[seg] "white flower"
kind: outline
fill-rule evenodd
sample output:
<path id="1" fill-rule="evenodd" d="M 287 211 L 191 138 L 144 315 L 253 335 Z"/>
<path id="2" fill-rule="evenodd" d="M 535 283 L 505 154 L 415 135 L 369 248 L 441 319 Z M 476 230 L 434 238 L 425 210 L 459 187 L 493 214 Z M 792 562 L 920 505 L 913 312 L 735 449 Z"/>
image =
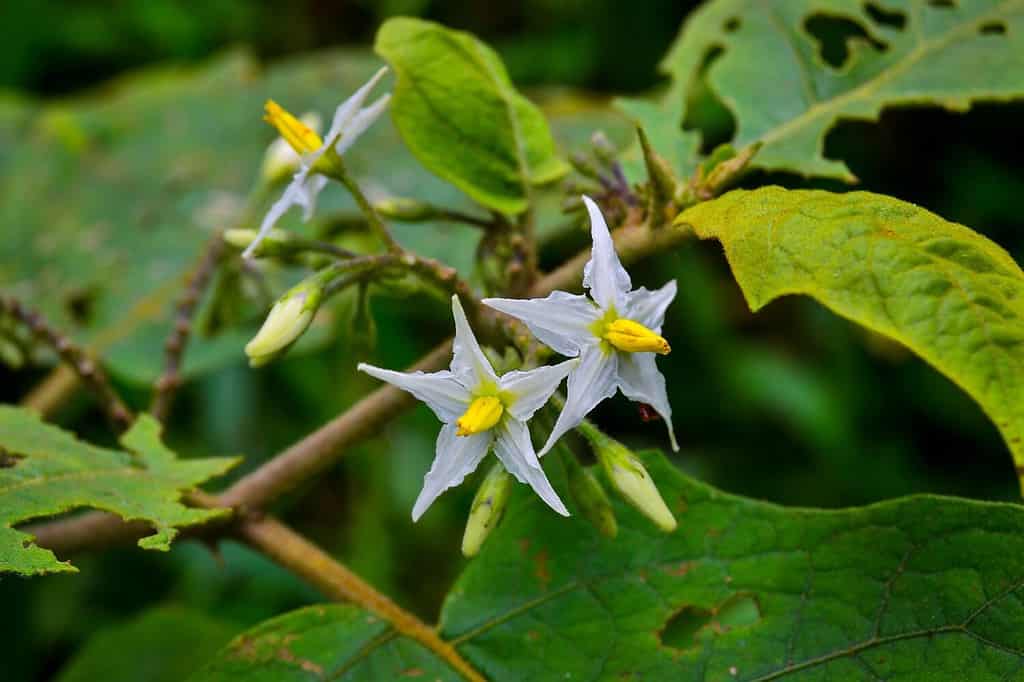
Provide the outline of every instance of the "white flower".
<path id="1" fill-rule="evenodd" d="M 437 439 L 435 459 L 424 480 L 424 486 L 413 508 L 412 519 L 417 521 L 434 500 L 447 489 L 457 485 L 473 471 L 491 448 L 508 472 L 531 487 L 557 513 L 568 516 L 567 510 L 548 480 L 538 460 L 526 423 L 539 408 L 543 406 L 577 361 L 572 360 L 527 371 L 512 371 L 498 377 L 477 343 L 457 296 L 452 296 L 452 304 L 456 330 L 450 370 L 431 373 L 401 373 L 361 363 L 358 369 L 410 393 L 427 405 L 444 424 Z"/>
<path id="2" fill-rule="evenodd" d="M 592 255 L 584 270 L 583 285 L 590 290 L 590 297 L 557 291 L 542 299 L 484 299 L 484 304 L 523 321 L 538 339 L 562 355 L 579 356 L 579 365 L 569 374 L 566 404 L 540 454 L 545 454 L 564 433 L 578 425 L 595 406 L 619 390 L 631 399 L 650 404 L 665 421 L 673 450 L 678 450 L 664 378 L 655 365 L 656 354 L 667 354 L 671 348 L 660 335 L 666 309 L 677 293 L 674 279 L 655 292 L 642 288 L 631 290 L 631 278 L 619 262 L 609 230 L 597 205 L 589 197 L 583 196 L 591 219 Z"/>
<path id="3" fill-rule="evenodd" d="M 271 206 L 261 224 L 257 237 L 242 255 L 246 258 L 251 257 L 259 243 L 287 210 L 296 205 L 303 207 L 303 219 L 307 220 L 313 215 L 317 196 L 327 183 L 327 179 L 322 175 L 314 172 L 317 161 L 330 150 L 340 156 L 351 147 L 356 140 L 385 111 L 391 95 L 384 95 L 367 107 L 362 107 L 369 94 L 388 70 L 384 67 L 336 109 L 328 134 L 323 140 L 307 126 L 272 102 L 267 103 L 267 120 L 279 130 L 284 138 L 301 157 L 299 169 L 279 200 Z"/>

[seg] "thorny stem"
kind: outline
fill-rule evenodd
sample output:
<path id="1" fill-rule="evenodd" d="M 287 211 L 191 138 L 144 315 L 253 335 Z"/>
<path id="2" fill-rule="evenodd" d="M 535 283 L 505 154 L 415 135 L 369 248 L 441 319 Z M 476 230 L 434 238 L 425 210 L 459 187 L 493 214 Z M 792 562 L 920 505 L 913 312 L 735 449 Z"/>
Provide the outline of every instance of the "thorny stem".
<path id="1" fill-rule="evenodd" d="M 378 433 L 383 426 L 416 403 L 406 392 L 385 384 L 357 402 L 340 415 L 300 440 L 230 486 L 219 498 L 218 504 L 244 510 L 261 508 L 335 463 L 350 447 Z M 627 264 L 661 251 L 688 238 L 691 233 L 675 229 L 652 230 L 645 222 L 626 225 L 614 232 L 616 248 L 622 261 Z M 583 267 L 591 256 L 588 248 L 536 282 L 527 294 L 534 297 L 544 296 L 556 289 L 579 289 Z M 451 352 L 451 338 L 435 348 L 408 370 L 437 371 L 447 366 Z M 68 547 L 80 548 L 81 540 L 69 538 L 79 532 L 73 528 L 67 533 L 47 534 L 46 527 L 40 527 L 35 533 L 46 541 L 38 544 L 58 551 Z M 104 524 L 124 525 L 117 517 L 96 512 L 105 517 Z"/>
<path id="2" fill-rule="evenodd" d="M 21 323 L 38 339 L 53 349 L 81 381 L 87 385 L 99 400 L 100 405 L 116 428 L 123 430 L 132 420 L 131 412 L 113 389 L 105 372 L 85 351 L 51 326 L 40 313 L 25 306 L 14 298 L 4 296 L 0 298 L 0 309 Z"/>
<path id="3" fill-rule="evenodd" d="M 200 300 L 223 256 L 225 247 L 221 234 L 217 233 L 210 240 L 196 268 L 187 278 L 185 292 L 177 305 L 172 330 L 165 344 L 165 369 L 154 385 L 154 392 L 149 411 L 160 422 L 166 421 L 177 389 L 181 382 L 180 369 L 184 353 L 193 325 L 193 316 Z"/>

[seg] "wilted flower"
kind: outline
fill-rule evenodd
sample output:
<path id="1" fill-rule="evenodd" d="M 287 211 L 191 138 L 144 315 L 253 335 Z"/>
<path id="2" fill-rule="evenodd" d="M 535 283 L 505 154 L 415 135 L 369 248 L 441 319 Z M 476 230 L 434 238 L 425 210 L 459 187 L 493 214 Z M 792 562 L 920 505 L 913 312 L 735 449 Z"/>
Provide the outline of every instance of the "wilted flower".
<path id="1" fill-rule="evenodd" d="M 584 270 L 583 285 L 590 290 L 590 297 L 557 291 L 542 299 L 484 299 L 484 304 L 522 320 L 538 339 L 563 355 L 579 357 L 579 365 L 568 375 L 568 400 L 540 454 L 544 455 L 564 433 L 578 425 L 597 404 L 621 390 L 627 397 L 651 405 L 665 421 L 673 449 L 678 450 L 664 378 L 654 363 L 656 355 L 670 352 L 669 344 L 660 335 L 666 309 L 677 293 L 675 280 L 653 292 L 642 287 L 633 291 L 630 276 L 621 265 L 604 218 L 594 201 L 583 196 L 591 220 L 592 256 Z"/>
<path id="2" fill-rule="evenodd" d="M 577 361 L 572 360 L 527 371 L 512 371 L 498 377 L 484 354 L 471 330 L 458 297 L 452 296 L 452 305 L 456 331 L 450 371 L 402 373 L 360 363 L 358 369 L 410 393 L 427 405 L 444 424 L 437 439 L 435 460 L 425 477 L 424 486 L 413 508 L 412 517 L 416 521 L 443 491 L 458 484 L 475 469 L 492 446 L 497 457 L 508 472 L 521 482 L 530 485 L 547 504 L 560 514 L 568 516 L 568 511 L 548 481 L 535 452 L 526 422 L 549 398 Z"/>
<path id="3" fill-rule="evenodd" d="M 384 111 L 391 95 L 384 95 L 367 107 L 362 107 L 369 94 L 387 71 L 386 67 L 381 69 L 365 84 L 337 108 L 325 140 L 291 114 L 272 101 L 266 103 L 266 120 L 276 127 L 281 135 L 301 157 L 298 170 L 280 198 L 271 206 L 261 224 L 257 238 L 242 255 L 247 258 L 251 257 L 259 243 L 285 212 L 294 205 L 302 206 L 305 221 L 314 213 L 316 198 L 328 181 L 320 172 L 329 171 L 331 166 Z"/>

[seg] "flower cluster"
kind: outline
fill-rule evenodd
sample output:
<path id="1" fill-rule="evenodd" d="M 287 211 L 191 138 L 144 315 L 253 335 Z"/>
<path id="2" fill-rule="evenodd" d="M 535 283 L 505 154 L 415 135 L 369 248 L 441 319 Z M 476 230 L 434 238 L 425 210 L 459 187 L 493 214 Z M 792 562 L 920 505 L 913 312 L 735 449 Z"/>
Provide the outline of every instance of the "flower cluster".
<path id="1" fill-rule="evenodd" d="M 457 296 L 452 299 L 456 331 L 451 369 L 434 373 L 401 373 L 360 363 L 359 369 L 408 392 L 427 404 L 444 424 L 438 438 L 435 459 L 412 513 L 415 521 L 445 489 L 457 485 L 476 468 L 491 446 L 503 466 L 518 480 L 531 486 L 550 507 L 564 516 L 569 514 L 542 470 L 539 460 L 567 431 L 579 425 L 596 405 L 620 390 L 629 398 L 651 405 L 665 421 L 673 448 L 677 450 L 664 378 L 655 365 L 655 356 L 670 352 L 669 343 L 659 335 L 667 308 L 677 293 L 675 280 L 653 292 L 643 288 L 632 290 L 630 277 L 619 261 L 607 224 L 595 202 L 584 196 L 591 223 L 592 253 L 584 271 L 583 284 L 591 296 L 556 291 L 544 299 L 485 299 L 482 303 L 522 321 L 537 339 L 559 353 L 573 358 L 555 365 L 497 375 L 474 337 Z M 539 453 L 534 450 L 526 423 L 548 400 L 567 376 L 568 396 L 548 440 Z M 633 483 L 614 481 L 620 488 Z"/>
<path id="2" fill-rule="evenodd" d="M 656 367 L 656 356 L 671 352 L 660 332 L 667 307 L 677 294 L 674 280 L 657 290 L 633 289 L 630 276 L 621 264 L 605 219 L 595 201 L 583 196 L 591 224 L 592 250 L 581 281 L 589 296 L 558 291 L 539 299 L 487 298 L 482 303 L 523 323 L 538 340 L 569 359 L 554 365 L 498 374 L 476 339 L 457 295 L 451 298 L 456 331 L 450 369 L 433 373 L 402 373 L 361 363 L 358 369 L 408 392 L 426 404 L 443 423 L 436 445 L 436 455 L 411 515 L 417 521 L 437 497 L 472 473 L 491 450 L 498 461 L 482 485 L 473 506 L 463 548 L 467 554 L 475 553 L 490 527 L 500 518 L 512 477 L 529 486 L 558 514 L 570 515 L 539 463 L 566 432 L 575 428 L 590 442 L 615 488 L 665 531 L 675 529 L 675 521 L 641 464 L 627 449 L 598 431 L 584 419 L 599 403 L 619 392 L 652 408 L 665 422 L 672 447 L 678 451 L 664 377 Z M 227 238 L 247 244 L 243 256 L 251 257 L 265 238 L 260 256 L 286 250 L 291 238 L 272 227 L 293 204 L 303 207 L 308 218 L 328 178 L 338 179 L 355 193 L 340 156 L 386 109 L 390 95 L 384 95 L 367 107 L 364 103 L 387 69 L 382 69 L 337 108 L 327 135 L 321 139 L 316 118 L 298 119 L 272 101 L 266 103 L 266 119 L 281 133 L 264 160 L 264 179 L 271 183 L 298 169 L 281 197 L 270 207 L 255 237 L 236 231 Z M 258 335 L 245 347 L 253 367 L 265 364 L 288 348 L 308 328 L 335 272 L 327 268 L 287 291 L 273 308 Z M 585 514 L 598 520 L 605 533 L 614 534 L 615 523 L 603 492 L 589 474 L 576 473 L 569 486 Z M 527 422 L 550 401 L 562 409 L 542 449 L 536 452 Z M 555 394 L 564 379 L 568 382 L 566 400 Z"/>

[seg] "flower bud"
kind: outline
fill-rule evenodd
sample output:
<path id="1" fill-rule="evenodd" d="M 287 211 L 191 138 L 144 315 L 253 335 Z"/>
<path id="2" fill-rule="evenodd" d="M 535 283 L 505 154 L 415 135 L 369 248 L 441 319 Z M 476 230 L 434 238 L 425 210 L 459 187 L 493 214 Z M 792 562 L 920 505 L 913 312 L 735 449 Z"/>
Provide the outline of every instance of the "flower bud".
<path id="1" fill-rule="evenodd" d="M 647 471 L 636 455 L 620 443 L 601 433 L 599 437 L 588 436 L 596 455 L 613 486 L 626 500 L 664 531 L 671 532 L 676 529 L 677 523 L 664 501 Z"/>
<path id="2" fill-rule="evenodd" d="M 604 489 L 591 469 L 580 464 L 575 455 L 570 452 L 562 459 L 566 464 L 570 494 L 580 509 L 584 517 L 596 527 L 601 534 L 609 538 L 615 538 L 618 530 L 617 523 L 612 506 Z"/>
<path id="3" fill-rule="evenodd" d="M 262 241 L 260 241 L 252 255 L 256 257 L 278 256 L 290 254 L 293 250 L 289 244 L 296 240 L 291 234 L 283 230 L 275 228 L 269 231 Z M 258 234 L 256 230 L 236 228 L 226 230 L 223 235 L 224 243 L 243 252 L 256 239 Z"/>
<path id="4" fill-rule="evenodd" d="M 404 222 L 420 222 L 435 219 L 440 215 L 438 209 L 430 204 L 412 198 L 392 197 L 375 202 L 374 207 L 377 212 L 384 217 Z"/>
<path id="5" fill-rule="evenodd" d="M 475 556 L 491 531 L 498 525 L 502 517 L 510 495 L 513 479 L 500 463 L 496 463 L 491 469 L 478 490 L 472 504 L 464 534 L 462 545 L 462 553 L 467 557 Z"/>
<path id="6" fill-rule="evenodd" d="M 250 366 L 257 367 L 267 364 L 285 350 L 303 334 L 312 321 L 323 297 L 323 289 L 319 276 L 316 275 L 300 283 L 287 292 L 275 303 L 258 333 L 245 347 L 245 352 L 250 360 Z"/>

